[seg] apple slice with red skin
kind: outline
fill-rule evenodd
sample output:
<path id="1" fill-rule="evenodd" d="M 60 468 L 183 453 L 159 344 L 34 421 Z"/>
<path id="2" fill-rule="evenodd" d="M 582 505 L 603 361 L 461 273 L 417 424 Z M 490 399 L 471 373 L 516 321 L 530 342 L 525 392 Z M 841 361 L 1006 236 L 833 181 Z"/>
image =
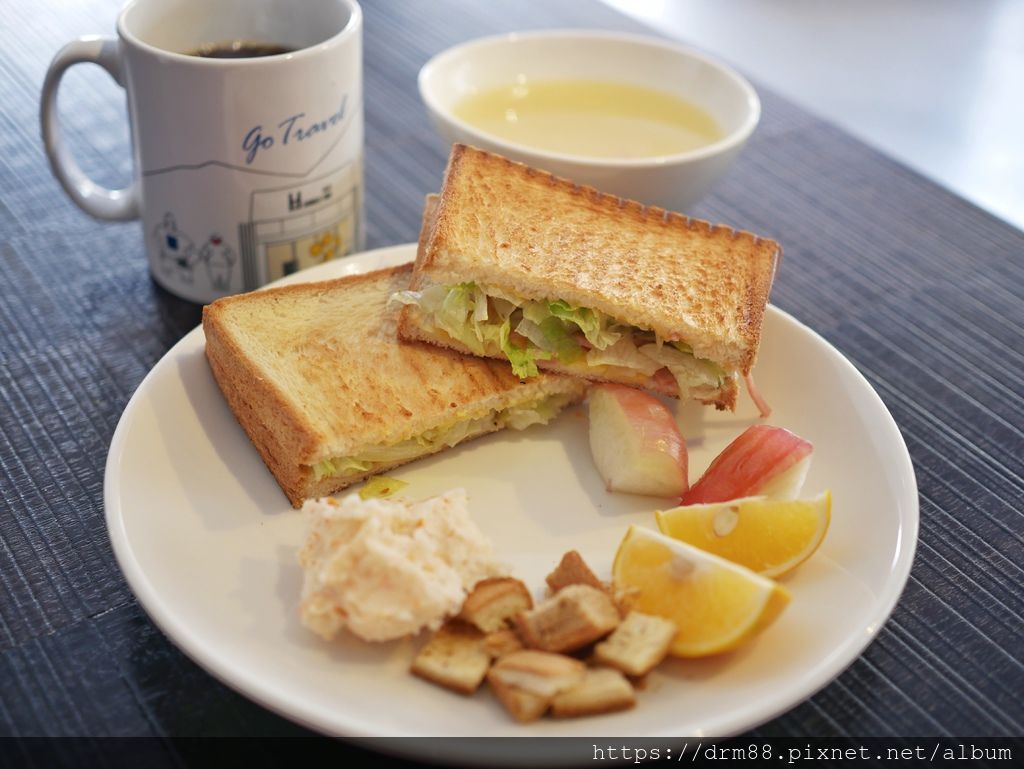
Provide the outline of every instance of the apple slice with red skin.
<path id="1" fill-rule="evenodd" d="M 814 446 L 808 441 L 783 428 L 766 425 L 756 425 L 749 428 L 725 448 L 713 461 L 701 477 L 681 498 L 682 505 L 722 502 L 750 496 L 764 496 L 774 499 L 794 499 L 798 496 L 809 467 Z"/>
<path id="2" fill-rule="evenodd" d="M 622 385 L 602 384 L 591 388 L 589 396 L 589 434 L 591 450 L 596 465 L 609 491 L 664 497 L 673 497 L 683 494 L 688 489 L 688 464 L 686 447 L 673 414 L 660 400 L 645 392 Z"/>

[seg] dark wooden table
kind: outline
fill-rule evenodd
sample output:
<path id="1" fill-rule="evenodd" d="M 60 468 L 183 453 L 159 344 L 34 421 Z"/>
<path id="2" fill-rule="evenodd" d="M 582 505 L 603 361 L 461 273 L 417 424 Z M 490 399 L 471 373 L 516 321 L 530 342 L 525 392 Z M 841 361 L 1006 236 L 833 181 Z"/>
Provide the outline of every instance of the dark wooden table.
<path id="1" fill-rule="evenodd" d="M 787 251 L 771 300 L 825 336 L 861 369 L 890 408 L 911 450 L 920 490 L 922 520 L 917 556 L 904 596 L 878 638 L 850 668 L 811 699 L 752 732 L 748 737 L 1024 736 L 1024 387 L 1024 234 L 763 89 L 763 122 L 737 166 L 692 214 L 745 227 L 778 239 Z M 219 684 L 179 652 L 147 619 L 117 569 L 103 523 L 103 473 L 109 442 L 125 404 L 148 370 L 199 320 L 199 308 L 171 297 L 150 282 L 139 225 L 98 223 L 73 208 L 48 171 L 38 135 L 38 94 L 47 62 L 63 41 L 84 33 L 111 34 L 119 0 L 71 3 L 4 0 L 0 4 L 0 632 L 0 736 L 106 736 L 297 735 L 302 731 Z M 365 8 L 366 168 L 369 248 L 415 240 L 423 195 L 437 188 L 447 151 L 430 128 L 415 89 L 416 72 L 429 56 L 456 42 L 501 30 L 564 26 L 638 30 L 639 26 L 593 0 L 502 3 L 438 0 L 427 2 L 367 0 Z M 101 72 L 75 71 L 67 79 L 61 99 L 71 140 L 86 171 L 109 186 L 127 181 L 131 170 L 123 95 Z"/>

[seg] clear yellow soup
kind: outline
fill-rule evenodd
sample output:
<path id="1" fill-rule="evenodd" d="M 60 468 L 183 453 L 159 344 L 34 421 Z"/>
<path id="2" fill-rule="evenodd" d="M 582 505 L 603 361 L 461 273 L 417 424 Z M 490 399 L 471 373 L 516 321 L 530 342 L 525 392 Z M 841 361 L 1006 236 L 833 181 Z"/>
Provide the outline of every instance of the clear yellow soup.
<path id="1" fill-rule="evenodd" d="M 582 80 L 552 80 L 518 83 L 479 92 L 466 97 L 455 106 L 454 114 L 467 123 L 507 141 L 551 152 L 607 158 L 643 158 L 681 153 L 713 143 L 722 137 L 721 129 L 707 112 L 696 105 L 671 94 L 652 89 L 622 83 Z"/>

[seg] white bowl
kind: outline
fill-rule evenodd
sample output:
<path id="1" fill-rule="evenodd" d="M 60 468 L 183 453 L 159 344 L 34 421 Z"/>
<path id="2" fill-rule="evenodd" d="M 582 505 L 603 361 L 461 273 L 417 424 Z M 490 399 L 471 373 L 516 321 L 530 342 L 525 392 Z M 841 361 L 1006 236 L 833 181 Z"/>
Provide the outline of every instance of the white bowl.
<path id="1" fill-rule="evenodd" d="M 758 123 L 761 104 L 752 86 L 735 71 L 703 54 L 681 46 L 642 36 L 590 31 L 568 30 L 509 34 L 479 39 L 450 48 L 429 60 L 419 72 L 419 91 L 435 126 L 445 140 L 474 145 L 616 195 L 681 212 L 692 206 L 729 167 Z M 671 93 L 704 109 L 713 117 L 723 133 L 721 140 L 680 154 L 643 158 L 602 158 L 555 153 L 509 142 L 480 130 L 453 115 L 453 109 L 462 99 L 477 92 L 514 83 L 524 76 L 527 81 L 578 79 L 609 81 L 637 85 Z"/>

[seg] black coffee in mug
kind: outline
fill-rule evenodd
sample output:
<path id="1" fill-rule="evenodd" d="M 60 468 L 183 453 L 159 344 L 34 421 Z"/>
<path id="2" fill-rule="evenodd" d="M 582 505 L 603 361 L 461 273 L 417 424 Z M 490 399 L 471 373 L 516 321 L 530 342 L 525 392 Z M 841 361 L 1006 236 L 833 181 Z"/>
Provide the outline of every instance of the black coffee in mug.
<path id="1" fill-rule="evenodd" d="M 205 44 L 194 50 L 187 52 L 191 55 L 207 58 L 232 59 L 261 57 L 270 56 L 293 52 L 295 48 L 276 44 L 254 41 L 236 40 L 216 43 Z"/>

